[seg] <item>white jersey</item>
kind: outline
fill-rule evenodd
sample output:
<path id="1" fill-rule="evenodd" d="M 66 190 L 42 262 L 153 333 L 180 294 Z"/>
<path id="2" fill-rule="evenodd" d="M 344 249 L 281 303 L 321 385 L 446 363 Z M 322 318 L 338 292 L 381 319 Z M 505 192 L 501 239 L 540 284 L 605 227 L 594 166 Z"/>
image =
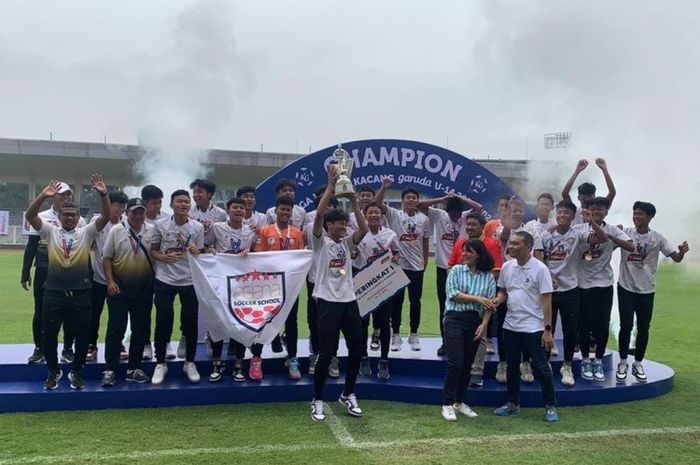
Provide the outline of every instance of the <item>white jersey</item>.
<path id="1" fill-rule="evenodd" d="M 306 224 L 303 231 L 302 231 L 306 248 L 313 251 L 314 244 L 313 239 L 313 220 Z M 316 260 L 314 259 L 311 264 L 307 277 L 308 281 L 315 284 L 317 266 L 316 265 Z M 322 229 L 322 235 L 327 238 L 327 233 L 325 229 Z M 313 213 L 315 217 L 315 211 L 310 213 Z"/>
<path id="2" fill-rule="evenodd" d="M 544 331 L 544 313 L 542 303 L 542 295 L 553 292 L 552 279 L 548 268 L 542 262 L 532 257 L 521 267 L 516 260 L 511 260 L 503 264 L 498 281 L 498 287 L 505 289 L 507 293 L 507 303 L 508 311 L 503 325 L 504 329 L 517 332 L 533 333 Z"/>
<path id="3" fill-rule="evenodd" d="M 357 256 L 353 263 L 356 268 L 361 269 L 372 263 L 374 260 L 383 255 L 388 251 L 393 254 L 399 252 L 399 246 L 398 237 L 394 231 L 388 228 L 384 228 L 380 227 L 377 234 L 373 234 L 369 229 L 360 243 L 356 246 Z"/>
<path id="4" fill-rule="evenodd" d="M 612 254 L 617 246 L 609 238 L 606 242 L 598 244 L 585 243 L 581 243 L 579 247 L 579 288 L 586 289 L 597 287 L 608 287 L 614 285 L 614 278 L 611 263 Z M 629 236 L 624 232 L 615 226 L 605 223 L 601 227 L 605 233 L 625 241 L 630 240 Z M 589 223 L 580 226 L 585 232 L 589 236 L 593 231 Z"/>
<path id="5" fill-rule="evenodd" d="M 524 229 L 526 231 L 532 235 L 534 239 L 550 229 L 556 227 L 556 220 L 550 220 L 545 223 L 540 222 L 539 219 L 533 219 L 525 224 Z"/>
<path id="6" fill-rule="evenodd" d="M 153 219 L 149 219 L 147 216 L 145 219 L 145 223 L 152 225 L 154 225 L 158 222 L 168 218 L 170 216 L 165 213 L 161 212 Z"/>
<path id="7" fill-rule="evenodd" d="M 209 207 L 205 210 L 201 210 L 197 205 L 193 205 L 187 215 L 192 219 L 202 224 L 204 231 L 204 246 L 211 246 L 214 241 L 214 236 L 211 227 L 214 223 L 226 221 L 228 217 L 226 211 L 210 202 Z"/>
<path id="8" fill-rule="evenodd" d="M 466 217 L 469 212 L 463 212 L 457 222 L 452 221 L 447 211 L 430 207 L 428 210 L 428 217 L 434 229 L 435 251 L 435 262 L 437 267 L 445 269 L 448 267 L 448 262 L 455 244 L 460 239 L 466 237 Z"/>
<path id="9" fill-rule="evenodd" d="M 259 229 L 267 225 L 266 215 L 260 212 L 253 211 L 250 218 L 243 218 L 243 224 L 250 227 L 252 229 Z"/>
<path id="10" fill-rule="evenodd" d="M 588 234 L 585 229 L 580 226 L 570 228 L 565 234 L 559 233 L 556 229 L 550 232 L 546 230 L 535 239 L 535 244 L 534 249 L 543 251 L 544 261 L 551 273 L 558 280 L 558 286 L 555 292 L 565 292 L 574 289 L 578 286 L 578 271 L 580 259 L 579 254 L 579 244 L 587 242 Z"/>
<path id="11" fill-rule="evenodd" d="M 52 207 L 37 214 L 41 218 L 43 223 L 47 223 L 57 227 L 61 229 L 61 225 L 59 217 L 59 213 L 57 212 Z M 40 236 L 40 231 L 35 230 L 31 225 L 27 234 L 29 235 L 33 235 Z M 87 225 L 87 224 L 83 217 L 81 216 L 76 227 L 77 228 L 83 227 Z"/>
<path id="12" fill-rule="evenodd" d="M 308 221 L 307 216 L 305 209 L 297 205 L 294 205 L 291 216 L 289 224 L 293 226 L 302 231 L 304 227 Z M 267 224 L 273 224 L 277 222 L 277 217 L 275 211 L 275 207 L 272 207 L 267 210 L 266 214 L 266 218 Z"/>
<path id="13" fill-rule="evenodd" d="M 625 233 L 631 238 L 635 246 L 635 252 L 621 251 L 619 285 L 628 291 L 643 294 L 650 294 L 655 292 L 655 279 L 659 256 L 660 252 L 667 257 L 675 251 L 663 235 L 653 230 L 649 230 L 646 234 L 638 233 L 635 227 L 624 228 Z"/>
<path id="14" fill-rule="evenodd" d="M 103 229 L 97 233 L 91 252 L 91 264 L 93 271 L 93 281 L 106 286 L 106 278 L 103 266 L 103 253 L 108 234 L 113 227 L 120 224 L 119 222 L 115 223 L 108 221 Z M 91 223 L 95 221 L 99 216 L 92 218 Z"/>
<path id="15" fill-rule="evenodd" d="M 421 271 L 425 270 L 424 261 L 423 239 L 430 237 L 430 221 L 428 217 L 422 213 L 417 211 L 411 216 L 404 211 L 395 209 L 391 207 L 387 207 L 385 215 L 390 228 L 397 234 L 399 242 L 400 258 L 400 264 L 403 270 L 417 271 Z"/>
<path id="16" fill-rule="evenodd" d="M 313 260 L 316 264 L 315 284 L 313 293 L 313 297 L 332 302 L 350 302 L 356 299 L 353 285 L 352 272 L 350 260 L 350 253 L 354 245 L 351 235 L 337 242 L 322 234 L 320 238 L 312 235 Z"/>
<path id="17" fill-rule="evenodd" d="M 214 236 L 214 243 L 212 244 L 217 253 L 224 253 L 237 254 L 243 251 L 250 251 L 255 243 L 256 234 L 250 226 L 243 224 L 240 229 L 235 229 L 230 225 L 228 221 L 215 223 L 210 227 Z"/>
<path id="18" fill-rule="evenodd" d="M 191 220 L 181 225 L 176 224 L 173 217 L 156 223 L 152 235 L 152 244 L 160 244 L 159 251 L 164 254 L 169 253 L 178 254 L 178 260 L 172 265 L 159 260 L 154 262 L 156 279 L 164 283 L 174 286 L 189 286 L 193 284 L 191 273 L 187 259 L 187 250 L 189 246 L 195 245 L 200 249 L 204 249 L 204 229 L 201 223 Z"/>

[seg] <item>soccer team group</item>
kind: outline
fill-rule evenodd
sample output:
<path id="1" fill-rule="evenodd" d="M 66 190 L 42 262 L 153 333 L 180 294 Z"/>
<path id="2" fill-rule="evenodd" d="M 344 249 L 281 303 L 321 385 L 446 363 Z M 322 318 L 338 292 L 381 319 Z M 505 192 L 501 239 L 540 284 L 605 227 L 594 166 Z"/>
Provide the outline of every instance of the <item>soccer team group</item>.
<path id="1" fill-rule="evenodd" d="M 354 391 L 357 377 L 373 375 L 367 349 L 381 352 L 376 368 L 379 380 L 389 380 L 389 352 L 402 350 L 401 322 L 405 293 L 409 301 L 408 348 L 420 352 L 419 332 L 424 271 L 428 265 L 429 237 L 433 236 L 442 345 L 437 354 L 447 358 L 442 416 L 447 420 L 478 415 L 465 403 L 469 385 L 483 385 L 485 354 L 498 352 L 497 381 L 507 384 L 508 400 L 494 413 L 504 416 L 519 413 L 519 383 L 532 383 L 536 374 L 541 384 L 547 422 L 558 420 L 550 356 L 559 354 L 553 340 L 558 317 L 561 321 L 564 362 L 560 371 L 563 386 L 575 384 L 572 362 L 576 350 L 582 357 L 580 379 L 604 382 L 603 358 L 607 344 L 614 285 L 611 258 L 616 247 L 621 249 L 618 289 L 620 320 L 620 362 L 614 375 L 620 383 L 627 379 L 631 334 L 636 316 L 637 336 L 631 373 L 639 383 L 647 380 L 642 364 L 649 336 L 659 252 L 679 263 L 689 249 L 686 241 L 676 248 L 648 225 L 657 211 L 651 203 L 638 201 L 632 207 L 632 227 L 613 226 L 604 220 L 616 193 L 604 159 L 595 159 L 609 187 L 607 197 L 596 196 L 596 187 L 588 182 L 578 186 L 578 209 L 568 194 L 588 162 L 579 161 L 557 204 L 548 192 L 537 197 L 536 218 L 524 224 L 525 205 L 515 198 L 500 198 L 497 217 L 487 221 L 478 202 L 454 194 L 422 201 L 416 188 L 401 191 L 402 209 L 390 208 L 383 199 L 392 182 L 387 176 L 377 191 L 367 185 L 349 196 L 350 215 L 341 209 L 333 191 L 340 172 L 331 164 L 327 185 L 316 191 L 316 210 L 308 213 L 294 202 L 295 182 L 282 179 L 276 186 L 276 204 L 265 213 L 257 212 L 255 187 L 241 187 L 222 210 L 211 201 L 217 187 L 210 180 L 196 179 L 187 190 L 175 190 L 170 196 L 171 216 L 160 212 L 164 193 L 155 184 L 143 187 L 140 198 L 129 198 L 122 192 L 110 192 L 99 174 L 90 179 L 101 200 L 101 212 L 86 224 L 67 184 L 53 180 L 28 207 L 25 219 L 34 227 L 25 250 L 21 284 L 28 291 L 33 284 L 35 305 L 33 321 L 34 351 L 28 363 L 47 362 L 48 376 L 43 387 L 56 390 L 63 375 L 58 362 L 58 335 L 63 327 L 62 361 L 72 364 L 68 377 L 72 389 L 82 389 L 84 363 L 96 360 L 100 318 L 106 301 L 108 311 L 102 388 L 116 385 L 121 360 L 127 359 L 126 381 L 162 384 L 168 372 L 167 360 L 182 358 L 184 375 L 193 383 L 201 382 L 195 362 L 198 334 L 198 302 L 187 258 L 187 254 L 224 253 L 242 256 L 255 252 L 312 249 L 314 262 L 308 274 L 307 320 L 310 337 L 309 375 L 315 377 L 311 416 L 317 422 L 325 419 L 323 392 L 327 376 L 339 377 L 337 353 L 341 331 L 348 351 L 344 390 L 339 400 L 351 416 L 363 416 Z M 352 274 L 388 252 L 404 271 L 411 283 L 364 319 L 360 315 L 353 288 Z M 224 341 L 213 341 L 206 335 L 207 348 L 212 359 L 209 382 L 219 382 L 229 373 L 235 382 L 263 379 L 262 345 L 246 347 L 231 338 L 226 349 L 233 362 L 229 371 L 223 356 Z M 284 323 L 284 333 L 271 342 L 272 352 L 287 352 L 285 366 L 292 381 L 302 379 L 298 357 L 298 299 Z M 171 347 L 175 297 L 180 300 L 180 342 L 176 352 Z M 156 365 L 151 377 L 142 369 L 142 361 L 156 358 Z M 245 350 L 252 352 L 248 369 L 244 371 Z M 128 353 L 122 341 L 130 326 Z M 50 199 L 52 207 L 40 212 L 42 204 Z"/>

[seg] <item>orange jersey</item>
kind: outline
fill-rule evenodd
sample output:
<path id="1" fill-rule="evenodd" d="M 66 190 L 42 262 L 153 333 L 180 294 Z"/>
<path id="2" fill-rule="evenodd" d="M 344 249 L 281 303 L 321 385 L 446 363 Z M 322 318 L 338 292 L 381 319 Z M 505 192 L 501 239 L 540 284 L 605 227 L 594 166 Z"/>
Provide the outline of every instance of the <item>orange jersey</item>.
<path id="1" fill-rule="evenodd" d="M 501 225 L 501 219 L 494 219 L 488 221 L 484 227 L 483 232 L 483 236 L 491 238 L 495 240 L 499 239 L 495 236 L 497 232 Z"/>
<path id="2" fill-rule="evenodd" d="M 262 227 L 257 235 L 254 250 L 255 252 L 268 251 L 291 250 L 304 249 L 304 241 L 302 232 L 294 226 L 290 226 L 286 229 L 279 229 L 275 223 Z"/>

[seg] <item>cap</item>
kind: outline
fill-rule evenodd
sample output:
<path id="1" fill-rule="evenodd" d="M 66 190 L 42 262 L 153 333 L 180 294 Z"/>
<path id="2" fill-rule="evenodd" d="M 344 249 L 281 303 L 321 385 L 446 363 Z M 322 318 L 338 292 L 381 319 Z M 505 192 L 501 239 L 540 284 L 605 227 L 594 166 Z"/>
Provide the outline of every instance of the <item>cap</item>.
<path id="1" fill-rule="evenodd" d="M 67 183 L 63 182 L 60 182 L 59 185 L 58 192 L 56 193 L 61 194 L 63 194 L 67 192 L 72 192 L 71 188 L 70 187 Z"/>
<path id="2" fill-rule="evenodd" d="M 130 198 L 126 205 L 127 210 L 132 211 L 134 211 L 140 208 L 144 209 L 146 208 L 144 203 L 142 199 L 140 198 Z"/>

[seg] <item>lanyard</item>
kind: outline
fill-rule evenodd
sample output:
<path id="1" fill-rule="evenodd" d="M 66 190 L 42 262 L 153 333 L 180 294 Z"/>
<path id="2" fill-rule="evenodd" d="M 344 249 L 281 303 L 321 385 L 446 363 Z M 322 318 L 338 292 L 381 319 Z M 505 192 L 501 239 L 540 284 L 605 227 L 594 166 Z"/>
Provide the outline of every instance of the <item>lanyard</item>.
<path id="1" fill-rule="evenodd" d="M 279 239 L 280 247 L 281 250 L 288 250 L 289 248 L 290 242 L 289 233 L 289 224 L 288 226 L 286 230 L 285 228 L 286 234 L 286 236 L 283 241 L 283 239 L 281 231 L 276 223 L 274 225 Z"/>
<path id="2" fill-rule="evenodd" d="M 129 238 L 130 244 L 135 255 L 138 255 L 142 243 L 143 235 L 140 231 L 138 234 L 130 226 L 125 223 L 122 223 L 125 229 L 128 229 L 129 233 Z"/>
<path id="3" fill-rule="evenodd" d="M 67 259 L 71 256 L 70 255 L 71 251 L 74 241 L 73 237 L 67 240 L 66 239 L 62 234 L 61 242 L 62 240 L 62 246 L 64 258 Z"/>

